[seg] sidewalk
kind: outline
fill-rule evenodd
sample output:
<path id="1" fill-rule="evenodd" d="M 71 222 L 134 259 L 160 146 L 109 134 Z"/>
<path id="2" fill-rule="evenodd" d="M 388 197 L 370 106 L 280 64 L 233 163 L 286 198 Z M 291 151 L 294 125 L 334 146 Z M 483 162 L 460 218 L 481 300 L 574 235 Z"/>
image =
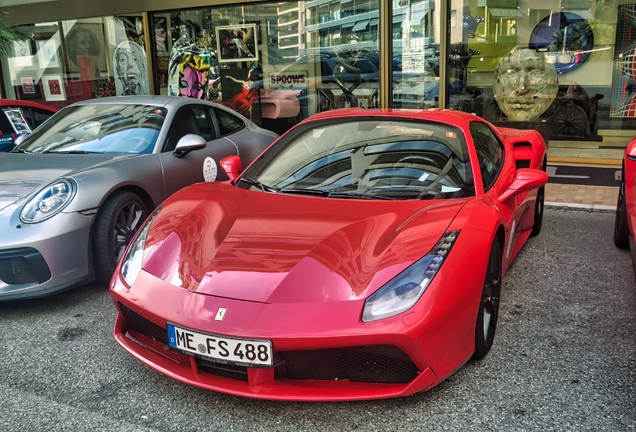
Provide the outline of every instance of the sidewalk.
<path id="1" fill-rule="evenodd" d="M 546 185 L 545 198 L 545 205 L 550 206 L 567 207 L 615 211 L 619 187 L 599 186 L 591 186 L 549 183 Z"/>

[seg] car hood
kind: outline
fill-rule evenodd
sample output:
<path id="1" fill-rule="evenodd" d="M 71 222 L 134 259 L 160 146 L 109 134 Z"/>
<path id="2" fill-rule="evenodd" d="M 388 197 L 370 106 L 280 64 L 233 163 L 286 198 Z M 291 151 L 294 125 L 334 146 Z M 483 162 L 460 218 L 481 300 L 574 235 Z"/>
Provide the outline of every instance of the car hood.
<path id="1" fill-rule="evenodd" d="M 176 286 L 203 294 L 248 301 L 271 303 L 293 303 L 355 300 L 366 297 L 432 249 L 467 199 L 428 201 L 384 201 L 311 197 L 249 191 L 226 184 L 196 184 L 181 191 L 164 202 L 163 209 L 153 222 L 147 238 L 143 266 L 144 270 Z"/>
<path id="2" fill-rule="evenodd" d="M 85 154 L 81 155 L 45 154 L 2 153 L 0 157 L 0 210 L 27 196 L 57 178 L 74 176 L 83 171 L 89 170 L 108 163 L 125 158 L 135 157 L 137 155 L 123 155 Z"/>

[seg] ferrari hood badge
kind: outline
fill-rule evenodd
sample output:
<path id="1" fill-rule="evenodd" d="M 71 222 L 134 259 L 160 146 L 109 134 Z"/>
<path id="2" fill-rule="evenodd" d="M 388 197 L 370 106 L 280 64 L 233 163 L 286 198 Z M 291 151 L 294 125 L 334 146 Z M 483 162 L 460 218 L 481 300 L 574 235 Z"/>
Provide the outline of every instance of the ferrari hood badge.
<path id="1" fill-rule="evenodd" d="M 222 321 L 226 312 L 226 308 L 219 308 L 216 314 L 215 319 L 217 321 Z"/>

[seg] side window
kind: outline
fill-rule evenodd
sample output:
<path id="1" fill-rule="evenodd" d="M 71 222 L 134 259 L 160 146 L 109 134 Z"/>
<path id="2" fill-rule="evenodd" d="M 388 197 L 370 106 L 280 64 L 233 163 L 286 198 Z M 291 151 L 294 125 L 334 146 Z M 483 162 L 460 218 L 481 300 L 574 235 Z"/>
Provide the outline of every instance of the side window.
<path id="1" fill-rule="evenodd" d="M 36 127 L 34 123 L 34 120 L 32 116 L 32 110 L 26 107 L 22 107 L 24 108 L 20 108 L 25 119 L 32 130 Z"/>
<path id="2" fill-rule="evenodd" d="M 202 107 L 193 107 L 192 110 L 196 119 L 198 128 L 198 135 L 202 136 L 206 141 L 210 141 L 216 137 L 216 133 L 210 118 L 208 115 L 208 110 Z"/>
<path id="3" fill-rule="evenodd" d="M 39 126 L 51 116 L 52 114 L 51 112 L 37 109 L 33 108 L 33 127 L 35 128 Z"/>
<path id="4" fill-rule="evenodd" d="M 201 135 L 199 128 L 199 120 L 195 112 L 197 110 L 192 107 L 182 107 L 177 112 L 172 120 L 167 136 L 163 151 L 165 152 L 172 151 L 175 149 L 178 142 L 182 137 L 188 134 L 194 134 Z"/>
<path id="5" fill-rule="evenodd" d="M 225 111 L 220 109 L 214 108 L 214 112 L 216 116 L 221 136 L 225 136 L 243 128 L 245 126 L 243 121 L 239 118 Z"/>
<path id="6" fill-rule="evenodd" d="M 471 122 L 470 129 L 479 161 L 480 171 L 485 190 L 489 190 L 494 184 L 501 170 L 504 159 L 504 152 L 502 144 L 490 128 L 486 124 L 479 122 Z"/>

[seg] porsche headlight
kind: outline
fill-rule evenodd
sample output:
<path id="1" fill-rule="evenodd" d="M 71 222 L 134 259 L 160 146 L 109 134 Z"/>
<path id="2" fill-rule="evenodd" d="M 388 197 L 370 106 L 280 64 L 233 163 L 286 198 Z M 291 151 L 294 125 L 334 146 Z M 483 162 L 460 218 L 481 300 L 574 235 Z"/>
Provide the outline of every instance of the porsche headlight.
<path id="1" fill-rule="evenodd" d="M 443 263 L 451 249 L 460 231 L 458 230 L 445 233 L 429 253 L 411 265 L 373 294 L 366 300 L 362 316 L 362 322 L 370 322 L 394 316 L 411 308 L 420 298 Z"/>
<path id="2" fill-rule="evenodd" d="M 20 218 L 22 222 L 31 224 L 41 222 L 61 212 L 71 201 L 75 195 L 76 187 L 74 182 L 69 179 L 61 179 L 44 187 L 40 191 L 30 198 L 20 213 Z"/>
<path id="3" fill-rule="evenodd" d="M 140 273 L 142 268 L 146 241 L 150 227 L 162 207 L 160 205 L 148 218 L 132 240 L 123 258 L 121 268 L 121 275 L 128 286 L 131 287 Z"/>

